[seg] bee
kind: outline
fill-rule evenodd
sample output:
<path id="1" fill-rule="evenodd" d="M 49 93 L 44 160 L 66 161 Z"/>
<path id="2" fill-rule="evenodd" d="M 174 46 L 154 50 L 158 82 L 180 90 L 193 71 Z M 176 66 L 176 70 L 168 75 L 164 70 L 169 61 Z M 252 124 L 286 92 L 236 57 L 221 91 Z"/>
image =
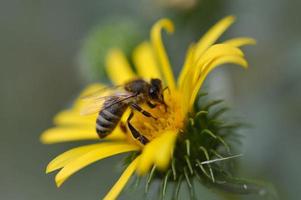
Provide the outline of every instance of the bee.
<path id="1" fill-rule="evenodd" d="M 167 110 L 167 105 L 164 100 L 163 91 L 168 88 L 162 88 L 162 80 L 155 78 L 148 82 L 142 79 L 138 79 L 134 80 L 128 82 L 123 85 L 117 86 L 114 88 L 108 88 L 109 95 L 105 95 L 106 91 L 99 91 L 89 96 L 84 98 L 92 102 L 82 109 L 82 114 L 89 114 L 94 112 L 98 112 L 98 116 L 96 122 L 96 131 L 99 137 L 103 138 L 110 134 L 113 131 L 120 121 L 121 118 L 125 111 L 129 108 L 131 109 L 130 115 L 127 119 L 127 124 L 130 131 L 134 138 L 144 145 L 150 141 L 144 136 L 131 124 L 131 120 L 134 115 L 134 110 L 139 112 L 146 117 L 150 117 L 156 120 L 158 119 L 151 114 L 151 113 L 144 110 L 140 105 L 145 103 L 151 108 L 155 108 L 159 104 L 163 105 Z"/>

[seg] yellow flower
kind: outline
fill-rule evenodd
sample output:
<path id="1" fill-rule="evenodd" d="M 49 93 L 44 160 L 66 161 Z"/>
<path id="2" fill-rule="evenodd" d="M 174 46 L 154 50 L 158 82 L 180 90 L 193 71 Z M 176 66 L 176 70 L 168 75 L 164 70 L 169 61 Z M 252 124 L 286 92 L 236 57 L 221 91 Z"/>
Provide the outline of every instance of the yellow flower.
<path id="1" fill-rule="evenodd" d="M 218 66 L 228 63 L 232 63 L 246 68 L 247 64 L 243 52 L 238 48 L 242 46 L 256 43 L 252 38 L 236 38 L 215 44 L 220 35 L 234 22 L 234 16 L 228 16 L 220 21 L 209 30 L 200 40 L 189 47 L 183 67 L 176 81 L 170 65 L 169 59 L 162 42 L 161 31 L 166 30 L 169 34 L 174 31 L 173 23 L 168 19 L 162 19 L 155 23 L 151 30 L 151 40 L 143 42 L 133 51 L 133 60 L 137 73 L 133 71 L 124 54 L 118 49 L 111 49 L 106 58 L 107 72 L 113 84 L 119 85 L 139 77 L 145 79 L 160 78 L 169 89 L 164 92 L 164 97 L 168 107 L 167 111 L 162 105 L 148 111 L 159 119 L 147 118 L 139 113 L 135 114 L 132 123 L 150 142 L 145 145 L 141 144 L 133 138 L 129 131 L 125 130 L 123 126 L 117 126 L 109 136 L 100 141 L 95 130 L 95 122 L 98 115 L 82 116 L 80 113 L 85 103 L 80 98 L 105 86 L 99 84 L 93 84 L 83 91 L 72 107 L 59 113 L 54 120 L 55 127 L 47 130 L 42 134 L 41 139 L 43 143 L 47 144 L 70 141 L 83 140 L 96 140 L 96 144 L 87 145 L 72 149 L 60 155 L 51 161 L 47 167 L 47 173 L 60 169 L 55 178 L 58 187 L 77 171 L 94 162 L 117 154 L 129 152 L 137 152 L 136 158 L 132 161 L 104 199 L 115 199 L 119 194 L 135 170 L 140 175 L 145 175 L 153 166 L 162 171 L 166 170 L 170 165 L 178 135 L 185 134 L 185 128 L 190 114 L 195 112 L 194 104 L 202 84 L 209 73 Z M 129 113 L 125 113 L 121 120 L 121 125 L 126 122 Z"/>

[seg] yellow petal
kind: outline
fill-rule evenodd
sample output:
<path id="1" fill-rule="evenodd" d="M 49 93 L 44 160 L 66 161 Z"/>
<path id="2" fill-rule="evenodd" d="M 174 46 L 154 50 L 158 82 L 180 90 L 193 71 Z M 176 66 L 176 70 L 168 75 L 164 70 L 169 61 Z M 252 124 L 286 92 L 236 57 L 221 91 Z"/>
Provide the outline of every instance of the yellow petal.
<path id="1" fill-rule="evenodd" d="M 205 65 L 204 69 L 201 74 L 197 82 L 194 86 L 193 92 L 192 93 L 190 102 L 189 107 L 191 110 L 193 107 L 193 105 L 198 92 L 200 89 L 205 79 L 210 72 L 217 67 L 223 64 L 230 63 L 236 64 L 245 68 L 247 68 L 247 62 L 242 56 L 232 55 L 230 56 L 224 56 L 217 58 L 213 59 L 206 64 Z"/>
<path id="2" fill-rule="evenodd" d="M 97 148 L 102 147 L 106 145 L 108 145 L 111 143 L 103 143 L 99 144 L 99 143 L 97 144 L 87 145 L 71 149 L 61 154 L 52 160 L 48 165 L 46 169 L 46 173 L 49 173 L 54 171 L 63 167 L 70 162 L 75 159 L 83 155 L 88 152 Z"/>
<path id="3" fill-rule="evenodd" d="M 197 44 L 196 51 L 196 58 L 197 58 L 209 47 L 216 42 L 216 41 L 228 28 L 235 20 L 235 17 L 233 16 L 227 16 L 218 22 L 201 38 Z"/>
<path id="4" fill-rule="evenodd" d="M 191 45 L 187 53 L 185 60 L 184 66 L 179 76 L 178 83 L 179 91 L 182 95 L 182 100 L 181 102 L 184 113 L 187 113 L 188 109 L 189 102 L 190 100 L 190 96 L 193 88 L 192 87 L 192 76 L 187 74 L 190 74 L 191 66 L 193 66 L 195 51 L 195 45 Z"/>
<path id="5" fill-rule="evenodd" d="M 126 57 L 120 49 L 111 49 L 106 57 L 106 70 L 108 74 L 109 77 L 114 84 L 117 85 L 123 84 L 135 78 L 136 77 L 130 66 L 130 65 L 127 60 Z"/>
<path id="6" fill-rule="evenodd" d="M 156 152 L 157 143 L 152 140 L 151 142 L 146 145 L 143 149 L 142 154 L 139 156 L 141 157 L 138 165 L 137 172 L 138 174 L 143 175 L 147 173 L 149 173 L 148 172 L 154 163 L 154 155 Z"/>
<path id="7" fill-rule="evenodd" d="M 236 38 L 228 40 L 223 42 L 223 44 L 227 44 L 232 46 L 239 47 L 247 45 L 254 45 L 256 44 L 256 40 L 252 39 L 254 38 L 243 37 L 239 37 L 241 38 Z"/>
<path id="8" fill-rule="evenodd" d="M 43 132 L 40 138 L 41 142 L 45 144 L 51 144 L 55 143 L 71 141 L 84 140 L 98 140 L 99 138 L 95 130 L 95 128 L 89 127 L 84 127 L 72 126 L 70 127 L 57 127 L 51 128 Z"/>
<path id="9" fill-rule="evenodd" d="M 176 142 L 177 132 L 175 131 L 167 131 L 157 138 L 153 140 L 145 146 L 140 156 L 141 156 L 139 163 L 137 167 L 137 172 L 141 175 L 143 175 L 147 173 L 154 164 L 158 169 L 163 170 L 167 168 L 169 163 L 171 159 L 174 148 L 175 140 Z"/>
<path id="10" fill-rule="evenodd" d="M 154 52 L 150 43 L 148 42 L 144 42 L 137 47 L 136 47 L 133 53 L 133 60 L 137 70 L 139 76 L 140 76 L 147 79 L 156 78 L 162 79 L 160 72 L 160 70 L 155 58 Z"/>
<path id="11" fill-rule="evenodd" d="M 64 182 L 72 175 L 81 169 L 92 163 L 105 158 L 118 154 L 132 151 L 136 151 L 139 150 L 139 147 L 135 145 L 131 145 L 127 143 L 112 143 L 110 144 L 105 144 L 102 146 L 97 147 L 99 148 L 94 149 L 70 162 L 56 175 L 55 180 L 58 187 Z"/>
<path id="12" fill-rule="evenodd" d="M 85 127 L 79 126 L 68 126 L 64 127 L 57 127 L 51 128 L 42 133 L 41 137 L 40 138 L 41 142 L 45 144 L 50 144 L 64 142 L 72 141 L 87 140 L 99 140 L 99 138 L 95 130 L 94 126 Z M 106 139 L 118 140 L 119 139 L 124 139 L 125 137 L 124 133 L 121 131 L 119 127 L 116 127 L 116 128 L 111 134 L 106 137 Z"/>
<path id="13" fill-rule="evenodd" d="M 227 16 L 214 25 L 198 42 L 195 46 L 194 50 L 193 51 L 193 57 L 192 55 L 193 62 L 198 62 L 201 56 L 211 45 L 215 43 L 217 39 L 221 36 L 228 27 L 234 22 L 235 18 L 232 16 Z M 186 96 L 190 96 L 191 92 L 191 83 L 193 86 L 194 82 L 191 79 L 193 75 L 198 74 L 193 71 L 197 69 L 192 68 L 197 65 L 196 63 L 192 64 L 191 65 L 191 61 L 189 61 L 189 64 L 184 66 L 181 72 L 180 71 L 180 76 L 178 82 L 181 89 L 181 91 L 185 91 L 186 95 Z M 189 57 L 190 52 L 188 52 L 188 56 L 185 58 Z M 185 88 L 185 90 L 182 89 Z"/>
<path id="14" fill-rule="evenodd" d="M 133 160 L 129 166 L 128 166 L 119 179 L 114 185 L 109 192 L 103 199 L 106 200 L 115 200 L 118 196 L 136 169 L 138 162 L 140 158 L 139 155 L 134 161 Z"/>
<path id="15" fill-rule="evenodd" d="M 165 133 L 159 138 L 158 144 L 159 142 L 160 144 L 160 146 L 155 157 L 155 164 L 157 168 L 161 170 L 165 170 L 168 166 L 173 154 L 174 147 L 177 136 L 177 133 L 173 131 L 169 131 Z"/>
<path id="16" fill-rule="evenodd" d="M 175 81 L 168 57 L 163 44 L 161 36 L 161 30 L 164 29 L 169 33 L 171 33 L 174 31 L 174 27 L 172 22 L 168 19 L 162 19 L 157 22 L 154 25 L 151 30 L 151 41 L 155 52 L 157 57 L 160 64 L 161 69 L 166 82 L 172 91 L 173 90 L 175 89 Z"/>
<path id="17" fill-rule="evenodd" d="M 233 46 L 225 44 L 217 44 L 208 48 L 205 53 L 202 54 L 194 64 L 191 64 L 191 66 L 188 72 L 185 76 L 183 82 L 183 89 L 181 88 L 182 93 L 184 91 L 185 96 L 189 97 L 189 103 L 188 101 L 186 105 L 183 105 L 189 109 L 190 109 L 191 99 L 192 94 L 195 89 L 195 85 L 197 85 L 197 83 L 200 77 L 203 72 L 205 64 L 214 59 L 224 56 L 233 56 L 231 55 L 243 56 L 243 52 L 239 49 Z"/>
<path id="18" fill-rule="evenodd" d="M 208 62 L 208 61 L 218 57 L 231 55 L 235 56 L 235 55 L 239 56 L 243 56 L 243 52 L 238 48 L 230 45 L 224 44 L 217 44 L 212 46 L 203 54 L 203 55 L 199 57 L 197 62 L 196 62 L 194 67 L 191 68 L 191 73 L 193 78 L 191 82 L 194 84 L 195 84 L 200 75 L 200 74 L 203 70 L 203 66 L 205 66 L 204 64 Z"/>
<path id="19" fill-rule="evenodd" d="M 90 126 L 95 125 L 95 123 L 97 115 L 95 114 L 87 116 L 80 115 L 80 110 L 77 110 L 73 109 L 71 110 L 65 110 L 60 112 L 55 116 L 54 120 L 54 124 L 58 126 L 67 125 L 75 125 L 86 126 Z"/>
<path id="20" fill-rule="evenodd" d="M 196 45 L 192 44 L 187 51 L 184 64 L 182 69 L 179 75 L 178 82 L 178 86 L 179 88 L 183 88 L 183 83 L 184 79 L 186 76 L 189 70 L 192 65 L 194 60 L 195 46 Z"/>

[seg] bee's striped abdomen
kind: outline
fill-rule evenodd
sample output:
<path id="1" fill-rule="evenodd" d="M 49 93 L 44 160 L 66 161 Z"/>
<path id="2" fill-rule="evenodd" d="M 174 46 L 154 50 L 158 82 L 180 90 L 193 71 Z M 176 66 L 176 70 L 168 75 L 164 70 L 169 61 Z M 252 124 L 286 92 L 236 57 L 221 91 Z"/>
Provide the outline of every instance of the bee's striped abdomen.
<path id="1" fill-rule="evenodd" d="M 96 131 L 100 138 L 104 138 L 105 137 L 112 132 L 117 125 L 121 118 L 123 114 L 127 107 L 127 104 L 120 102 L 112 105 L 108 107 L 107 106 L 111 104 L 114 100 L 113 96 L 112 98 L 108 100 L 104 103 L 104 107 L 107 107 L 100 111 L 98 117 L 96 121 Z"/>

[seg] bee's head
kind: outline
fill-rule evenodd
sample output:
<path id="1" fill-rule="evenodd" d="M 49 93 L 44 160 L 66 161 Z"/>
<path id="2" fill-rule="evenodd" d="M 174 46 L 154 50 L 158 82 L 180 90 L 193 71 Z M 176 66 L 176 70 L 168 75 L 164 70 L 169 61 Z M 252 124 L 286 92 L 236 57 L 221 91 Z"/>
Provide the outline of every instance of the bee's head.
<path id="1" fill-rule="evenodd" d="M 148 91 L 150 99 L 155 101 L 159 101 L 162 97 L 163 96 L 162 93 L 162 83 L 160 79 L 151 79 L 150 84 L 149 91 Z"/>
<path id="2" fill-rule="evenodd" d="M 149 90 L 148 93 L 150 94 L 148 94 L 151 100 L 158 102 L 166 106 L 165 102 L 164 101 L 163 90 L 162 85 L 162 81 L 160 79 L 154 78 L 156 79 L 151 79 L 150 84 Z"/>

